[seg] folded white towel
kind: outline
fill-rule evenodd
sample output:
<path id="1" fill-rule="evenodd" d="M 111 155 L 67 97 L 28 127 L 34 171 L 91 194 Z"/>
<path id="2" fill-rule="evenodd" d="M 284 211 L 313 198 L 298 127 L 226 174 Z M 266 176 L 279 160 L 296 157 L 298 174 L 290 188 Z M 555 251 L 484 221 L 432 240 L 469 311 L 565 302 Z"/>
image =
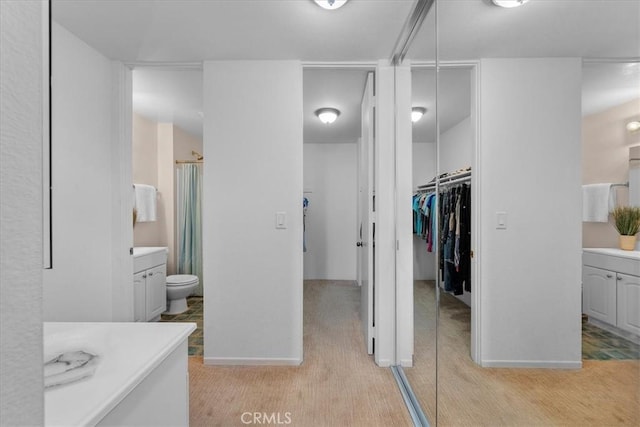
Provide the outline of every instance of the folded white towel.
<path id="1" fill-rule="evenodd" d="M 608 222 L 609 213 L 616 207 L 616 195 L 611 183 L 603 183 L 601 184 L 595 184 L 583 185 L 583 222 Z"/>
<path id="2" fill-rule="evenodd" d="M 135 207 L 137 211 L 137 222 L 142 222 L 157 221 L 157 205 L 156 190 L 153 186 L 142 184 L 134 184 L 135 194 Z"/>

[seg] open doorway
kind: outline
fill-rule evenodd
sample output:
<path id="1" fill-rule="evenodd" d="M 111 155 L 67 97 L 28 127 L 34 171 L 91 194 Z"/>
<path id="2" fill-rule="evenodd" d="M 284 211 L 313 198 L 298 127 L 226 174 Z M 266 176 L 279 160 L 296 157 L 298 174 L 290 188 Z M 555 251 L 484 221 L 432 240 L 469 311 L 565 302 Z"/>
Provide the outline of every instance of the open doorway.
<path id="1" fill-rule="evenodd" d="M 635 250 L 623 250 L 620 246 L 618 233 L 613 225 L 615 221 L 610 212 L 615 208 L 640 205 L 640 179 L 637 171 L 640 164 L 636 159 L 640 157 L 640 135 L 629 123 L 640 121 L 640 95 L 637 88 L 640 83 L 640 62 L 591 60 L 582 63 L 582 179 L 584 199 L 582 235 L 583 253 L 582 262 L 582 361 L 605 361 L 638 360 L 640 356 L 640 324 L 638 320 L 640 280 L 640 246 L 636 245 Z M 599 199 L 596 195 L 602 193 Z"/>
<path id="2" fill-rule="evenodd" d="M 304 330 L 305 360 L 314 359 L 318 341 L 330 343 L 339 341 L 357 361 L 365 361 L 373 351 L 373 281 L 372 250 L 373 224 L 365 201 L 372 201 L 373 190 L 372 181 L 373 171 L 371 167 L 373 150 L 369 150 L 371 157 L 363 157 L 363 138 L 373 142 L 373 68 L 323 68 L 305 68 L 303 76 L 304 88 L 304 275 Z M 337 110 L 335 121 L 328 123 L 321 122 L 320 110 L 328 108 Z"/>
<path id="3" fill-rule="evenodd" d="M 204 158 L 203 154 L 202 69 L 179 69 L 175 67 L 138 67 L 132 71 L 133 114 L 132 123 L 132 172 L 136 213 L 133 231 L 134 241 L 134 256 L 142 248 L 166 248 L 166 271 L 160 267 L 151 275 L 147 272 L 146 283 L 153 277 L 157 286 L 151 287 L 141 281 L 135 281 L 135 304 L 138 320 L 149 320 L 150 314 L 162 321 L 182 321 L 195 322 L 199 328 L 189 337 L 189 355 L 203 355 L 203 298 L 202 251 L 202 222 L 201 211 Z M 150 212 L 144 214 L 139 210 L 146 207 L 144 201 L 139 207 L 140 192 L 146 189 L 155 192 Z M 146 273 L 133 272 L 142 276 Z"/>

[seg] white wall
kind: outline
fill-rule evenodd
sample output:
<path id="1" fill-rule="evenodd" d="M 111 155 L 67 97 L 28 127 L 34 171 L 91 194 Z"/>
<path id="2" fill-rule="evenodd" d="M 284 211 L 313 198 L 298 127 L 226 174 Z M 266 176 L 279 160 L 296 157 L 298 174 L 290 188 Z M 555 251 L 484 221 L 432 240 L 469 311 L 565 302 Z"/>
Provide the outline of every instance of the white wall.
<path id="1" fill-rule="evenodd" d="M 486 366 L 581 367 L 581 61 L 577 58 L 487 59 L 481 61 L 480 144 L 478 155 L 478 169 L 474 175 L 480 187 L 480 230 L 479 246 L 481 285 L 481 363 Z M 496 229 L 496 214 L 500 210 L 508 213 L 507 230 Z"/>
<path id="2" fill-rule="evenodd" d="M 302 360 L 302 295 L 303 267 L 302 244 L 303 153 L 302 102 L 302 67 L 298 61 L 209 61 L 204 64 L 204 153 L 205 158 L 203 202 L 203 275 L 206 279 L 205 290 L 205 364 L 299 364 Z M 286 212 L 286 229 L 276 229 L 276 212 Z"/>
<path id="3" fill-rule="evenodd" d="M 130 77 L 120 64 L 112 62 L 59 25 L 54 23 L 52 39 L 53 48 L 52 137 L 52 156 L 53 268 L 44 273 L 44 319 L 48 321 L 91 321 L 130 320 L 132 313 L 131 259 L 128 250 L 131 245 L 131 165 L 130 126 L 117 126 L 119 121 L 130 120 L 131 96 L 127 100 L 124 93 L 118 93 L 113 88 L 130 86 Z"/>
<path id="4" fill-rule="evenodd" d="M 375 236 L 376 248 L 374 256 L 375 292 L 375 312 L 376 338 L 374 360 L 380 366 L 389 366 L 397 364 L 395 343 L 396 323 L 396 250 L 397 244 L 395 228 L 397 202 L 395 188 L 396 170 L 395 145 L 395 69 L 382 59 L 376 68 L 375 91 L 376 95 L 375 150 L 375 166 L 376 227 Z"/>
<path id="5" fill-rule="evenodd" d="M 430 182 L 436 175 L 436 143 L 412 143 L 412 164 L 413 186 L 415 188 L 420 185 Z"/>
<path id="6" fill-rule="evenodd" d="M 44 413 L 42 355 L 42 229 L 42 150 L 43 60 L 42 3 L 38 1 L 0 1 L 0 112 L 0 248 L 0 426 L 43 425 Z"/>
<path id="7" fill-rule="evenodd" d="M 53 269 L 45 271 L 44 280 L 44 318 L 48 321 L 100 321 L 111 320 L 111 272 L 109 262 L 111 255 L 111 200 L 107 195 L 111 194 L 110 162 L 104 160 L 110 158 L 111 114 L 111 62 L 59 25 L 54 22 L 52 39 L 54 54 L 52 59 L 53 75 L 52 106 L 53 111 L 52 130 L 53 149 L 52 153 Z"/>
<path id="8" fill-rule="evenodd" d="M 307 250 L 304 254 L 304 279 L 357 280 L 357 250 L 356 243 L 358 239 L 357 218 L 357 143 L 307 143 L 303 145 L 304 157 L 304 195 L 310 202 L 306 216 L 306 246 Z"/>
<path id="9" fill-rule="evenodd" d="M 395 364 L 408 367 L 413 365 L 414 343 L 414 277 L 413 252 L 414 246 L 412 233 L 413 227 L 412 201 L 413 191 L 413 172 L 406 170 L 412 166 L 413 146 L 412 142 L 411 101 L 411 71 L 409 63 L 396 67 L 395 74 L 395 124 L 395 160 L 396 202 L 395 211 L 396 255 L 395 271 L 396 291 L 396 335 L 395 339 L 396 347 Z"/>
<path id="10" fill-rule="evenodd" d="M 445 132 L 440 135 L 440 169 L 442 173 L 449 172 L 468 167 L 472 165 L 473 136 L 470 117 L 467 117 L 457 124 Z"/>
<path id="11" fill-rule="evenodd" d="M 640 120 L 640 97 L 600 112 L 583 117 L 582 126 L 582 184 L 609 183 L 623 183 L 630 182 L 630 188 L 615 187 L 618 205 L 628 205 L 633 188 L 633 181 L 630 177 L 630 147 L 640 144 L 640 135 L 639 131 L 633 134 L 627 131 L 625 125 L 633 116 Z M 583 247 L 610 248 L 619 248 L 619 235 L 610 222 L 583 222 L 582 229 Z"/>

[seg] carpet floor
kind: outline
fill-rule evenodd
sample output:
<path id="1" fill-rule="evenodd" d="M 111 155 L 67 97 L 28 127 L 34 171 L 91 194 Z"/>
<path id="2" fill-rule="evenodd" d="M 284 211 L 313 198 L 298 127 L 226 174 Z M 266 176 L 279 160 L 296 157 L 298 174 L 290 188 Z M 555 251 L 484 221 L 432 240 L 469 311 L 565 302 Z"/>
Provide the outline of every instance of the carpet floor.
<path id="1" fill-rule="evenodd" d="M 245 366 L 227 367 L 203 365 L 202 357 L 189 357 L 190 395 L 190 426 L 242 426 L 249 424 L 287 424 L 293 426 L 409 426 L 412 424 L 390 369 L 377 368 L 371 356 L 367 356 L 359 316 L 360 289 L 352 282 L 306 281 L 304 293 L 304 363 L 297 367 L 251 367 Z"/>
<path id="2" fill-rule="evenodd" d="M 470 359 L 470 309 L 451 295 L 441 295 L 438 342 L 437 413 L 437 425 L 444 426 L 610 426 L 640 425 L 640 360 L 583 360 L 583 369 L 576 370 L 480 368 Z M 426 414 L 432 422 L 436 419 L 435 362 L 435 332 L 427 326 L 435 324 L 435 290 L 432 282 L 416 282 L 415 290 L 416 354 L 414 367 L 404 370 Z"/>

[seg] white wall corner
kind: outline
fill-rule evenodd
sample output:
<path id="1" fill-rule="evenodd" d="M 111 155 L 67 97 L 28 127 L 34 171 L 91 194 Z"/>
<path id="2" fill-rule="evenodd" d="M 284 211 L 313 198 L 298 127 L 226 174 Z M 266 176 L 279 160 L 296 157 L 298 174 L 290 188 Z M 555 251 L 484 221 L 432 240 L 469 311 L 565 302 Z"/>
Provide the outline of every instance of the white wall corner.
<path id="1" fill-rule="evenodd" d="M 406 361 L 412 361 L 414 349 L 414 291 L 413 282 L 414 278 L 413 251 L 412 197 L 413 193 L 412 149 L 412 129 L 411 114 L 412 98 L 411 71 L 410 64 L 404 64 L 395 68 L 395 149 L 396 211 L 396 238 L 397 242 L 396 259 L 396 278 L 395 282 L 396 294 L 396 362 L 404 366 L 408 366 Z"/>
<path id="2" fill-rule="evenodd" d="M 394 345 L 396 329 L 395 309 L 396 305 L 395 283 L 396 279 L 395 264 L 396 251 L 395 218 L 396 199 L 395 194 L 395 114 L 394 110 L 395 100 L 394 69 L 387 60 L 380 60 L 376 70 L 376 121 L 375 158 L 376 230 L 375 275 L 376 280 L 375 295 L 376 306 L 375 310 L 376 338 L 374 359 L 379 366 L 389 366 L 396 363 L 395 356 L 396 350 Z"/>
<path id="3" fill-rule="evenodd" d="M 112 61 L 112 154 L 111 159 L 112 175 L 112 187 L 111 191 L 112 203 L 112 256 L 111 260 L 112 276 L 112 321 L 133 321 L 134 317 L 133 308 L 133 289 L 132 285 L 133 261 L 130 249 L 133 245 L 133 237 L 132 214 L 133 207 L 132 186 L 132 77 L 131 70 L 119 61 Z"/>

